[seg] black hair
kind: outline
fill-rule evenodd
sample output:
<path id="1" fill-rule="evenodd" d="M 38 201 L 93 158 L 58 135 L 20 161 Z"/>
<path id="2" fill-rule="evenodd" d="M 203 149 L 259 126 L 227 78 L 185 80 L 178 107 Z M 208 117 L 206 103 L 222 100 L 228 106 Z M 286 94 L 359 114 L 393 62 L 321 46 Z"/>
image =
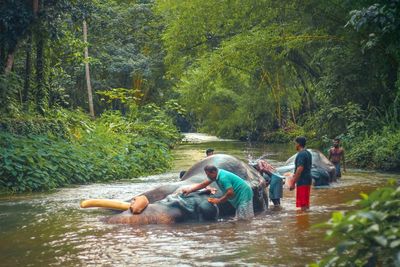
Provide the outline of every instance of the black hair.
<path id="1" fill-rule="evenodd" d="M 218 170 L 216 166 L 212 165 L 207 165 L 204 167 L 204 171 L 209 172 L 218 172 Z"/>
<path id="2" fill-rule="evenodd" d="M 300 136 L 296 138 L 295 141 L 297 143 L 301 146 L 304 147 L 306 146 L 306 138 L 302 136 Z"/>
<path id="3" fill-rule="evenodd" d="M 206 155 L 208 155 L 210 153 L 214 152 L 214 149 L 210 148 L 209 147 L 206 151 Z"/>
<path id="4" fill-rule="evenodd" d="M 334 141 L 339 141 L 340 142 L 341 141 L 340 138 L 334 138 Z"/>
<path id="5" fill-rule="evenodd" d="M 185 175 L 186 171 L 181 171 L 179 175 L 180 180 L 184 175 Z"/>

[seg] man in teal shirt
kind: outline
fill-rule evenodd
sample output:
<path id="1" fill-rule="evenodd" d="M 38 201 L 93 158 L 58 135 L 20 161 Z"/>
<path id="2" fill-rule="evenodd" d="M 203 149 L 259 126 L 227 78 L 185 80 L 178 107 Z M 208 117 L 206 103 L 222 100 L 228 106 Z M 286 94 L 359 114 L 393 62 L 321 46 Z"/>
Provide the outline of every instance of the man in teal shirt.
<path id="1" fill-rule="evenodd" d="M 210 203 L 217 204 L 229 201 L 236 210 L 236 215 L 237 219 L 249 219 L 254 217 L 253 203 L 252 201 L 253 197 L 253 193 L 251 188 L 249 184 L 244 180 L 235 174 L 225 170 L 219 169 L 212 165 L 207 165 L 204 169 L 208 179 L 203 182 L 192 187 L 183 189 L 182 192 L 186 195 L 192 192 L 199 190 L 208 186 L 213 182 L 217 183 L 223 194 L 222 198 L 209 198 L 208 200 Z"/>

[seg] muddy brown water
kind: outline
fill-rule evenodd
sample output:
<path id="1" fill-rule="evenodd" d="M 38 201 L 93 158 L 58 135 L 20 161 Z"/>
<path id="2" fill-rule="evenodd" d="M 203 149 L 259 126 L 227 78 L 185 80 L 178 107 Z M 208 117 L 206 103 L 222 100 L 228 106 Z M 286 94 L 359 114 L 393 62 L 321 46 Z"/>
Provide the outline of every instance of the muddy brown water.
<path id="1" fill-rule="evenodd" d="M 112 215 L 109 211 L 98 209 L 79 209 L 79 201 L 89 198 L 106 198 L 124 200 L 158 185 L 178 181 L 179 171 L 187 169 L 194 163 L 203 158 L 205 149 L 212 146 L 216 153 L 225 153 L 234 155 L 245 161 L 265 155 L 276 165 L 282 165 L 285 160 L 294 153 L 294 145 L 268 145 L 220 140 L 202 136 L 191 135 L 191 140 L 199 143 L 182 144 L 174 150 L 175 159 L 172 170 L 163 174 L 104 184 L 95 184 L 66 188 L 45 194 L 29 194 L 0 197 L 0 266 L 192 266 L 304 266 L 323 257 L 334 243 L 324 239 L 325 229 L 310 226 L 329 220 L 332 211 L 352 209 L 348 202 L 359 197 L 360 192 L 368 193 L 386 183 L 387 178 L 399 178 L 399 175 L 350 169 L 339 182 L 327 188 L 312 189 L 311 211 L 303 215 L 296 212 L 293 192 L 284 189 L 283 209 L 279 211 L 270 210 L 259 214 L 250 222 L 237 222 L 226 219 L 211 223 L 190 223 L 171 225 L 156 225 L 138 226 L 105 224 L 101 219 Z"/>

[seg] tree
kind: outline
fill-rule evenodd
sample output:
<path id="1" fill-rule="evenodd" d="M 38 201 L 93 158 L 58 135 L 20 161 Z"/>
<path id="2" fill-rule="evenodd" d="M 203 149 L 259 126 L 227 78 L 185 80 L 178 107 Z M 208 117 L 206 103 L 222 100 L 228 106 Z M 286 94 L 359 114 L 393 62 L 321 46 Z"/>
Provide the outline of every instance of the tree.
<path id="1" fill-rule="evenodd" d="M 90 114 L 93 118 L 95 116 L 94 112 L 93 101 L 92 90 L 90 78 L 89 61 L 88 51 L 87 40 L 87 25 L 85 19 L 83 22 L 83 32 L 85 47 L 84 53 L 85 55 L 85 67 L 86 81 L 88 94 L 88 98 Z"/>

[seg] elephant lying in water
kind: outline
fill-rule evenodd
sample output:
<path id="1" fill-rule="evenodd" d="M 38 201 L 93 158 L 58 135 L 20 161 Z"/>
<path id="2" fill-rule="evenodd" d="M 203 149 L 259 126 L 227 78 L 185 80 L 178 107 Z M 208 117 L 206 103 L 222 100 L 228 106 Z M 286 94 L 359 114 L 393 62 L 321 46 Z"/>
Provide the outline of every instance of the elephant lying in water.
<path id="1" fill-rule="evenodd" d="M 314 149 L 307 149 L 312 155 L 312 164 L 311 173 L 313 180 L 314 186 L 318 186 L 329 185 L 329 183 L 335 180 L 336 174 L 335 166 L 319 151 Z M 290 172 L 294 173 L 295 165 L 295 159 L 297 154 L 295 154 L 286 161 L 284 166 L 276 168 L 279 173 L 282 174 L 286 172 Z"/>
<path id="2" fill-rule="evenodd" d="M 176 182 L 161 186 L 141 194 L 147 198 L 149 205 L 139 214 L 133 214 L 129 209 L 119 214 L 105 220 L 110 223 L 131 224 L 166 224 L 190 221 L 210 221 L 215 220 L 220 217 L 230 216 L 235 214 L 235 209 L 227 202 L 216 205 L 209 203 L 207 199 L 210 197 L 210 190 L 202 190 L 185 196 L 180 192 L 184 188 L 202 182 L 206 179 L 204 168 L 207 165 L 214 165 L 218 168 L 224 169 L 234 173 L 249 182 L 253 190 L 254 195 L 253 200 L 254 212 L 264 211 L 268 204 L 265 181 L 255 169 L 231 155 L 218 154 L 206 158 L 192 166 L 185 174 L 180 182 Z M 218 190 L 214 196 L 219 198 L 223 195 L 215 182 L 210 185 L 214 187 Z"/>

